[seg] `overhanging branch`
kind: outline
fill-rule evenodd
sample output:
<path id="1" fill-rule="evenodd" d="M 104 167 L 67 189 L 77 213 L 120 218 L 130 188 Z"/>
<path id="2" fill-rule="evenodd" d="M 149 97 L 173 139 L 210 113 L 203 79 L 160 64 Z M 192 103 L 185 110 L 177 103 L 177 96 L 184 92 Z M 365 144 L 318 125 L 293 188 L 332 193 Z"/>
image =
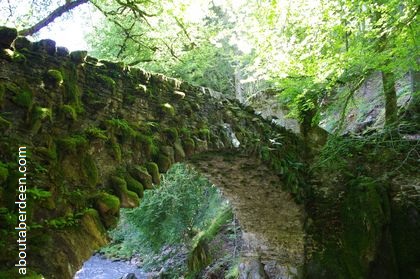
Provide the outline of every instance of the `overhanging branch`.
<path id="1" fill-rule="evenodd" d="M 32 35 L 36 33 L 43 28 L 48 25 L 52 22 L 57 18 L 82 4 L 86 3 L 90 0 L 76 0 L 70 2 L 68 1 L 63 5 L 59 7 L 56 9 L 46 17 L 31 27 L 19 31 L 19 35 L 23 36 L 27 36 Z"/>

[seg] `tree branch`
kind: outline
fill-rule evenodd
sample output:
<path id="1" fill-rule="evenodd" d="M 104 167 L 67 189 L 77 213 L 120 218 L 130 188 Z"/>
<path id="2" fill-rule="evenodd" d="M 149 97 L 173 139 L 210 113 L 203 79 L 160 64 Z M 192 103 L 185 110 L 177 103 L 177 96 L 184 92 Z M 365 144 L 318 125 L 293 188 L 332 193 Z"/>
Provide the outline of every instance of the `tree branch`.
<path id="1" fill-rule="evenodd" d="M 40 21 L 31 27 L 19 31 L 19 35 L 23 36 L 27 36 L 32 35 L 36 33 L 43 28 L 48 25 L 52 22 L 57 18 L 75 8 L 80 5 L 88 2 L 90 0 L 74 0 L 76 1 L 68 2 L 68 1 L 63 5 L 59 7 L 56 9 L 45 18 Z"/>

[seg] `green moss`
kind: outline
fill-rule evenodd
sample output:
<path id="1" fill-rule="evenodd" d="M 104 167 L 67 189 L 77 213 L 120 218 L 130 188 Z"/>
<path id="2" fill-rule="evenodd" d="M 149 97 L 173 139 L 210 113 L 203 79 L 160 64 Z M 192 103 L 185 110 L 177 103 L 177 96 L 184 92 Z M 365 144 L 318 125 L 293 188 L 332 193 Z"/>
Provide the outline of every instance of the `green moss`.
<path id="1" fill-rule="evenodd" d="M 116 83 L 112 78 L 105 75 L 103 75 L 99 74 L 98 77 L 101 83 L 105 85 L 109 88 L 114 92 L 115 91 Z"/>
<path id="2" fill-rule="evenodd" d="M 153 162 L 148 162 L 147 164 L 146 162 L 146 167 L 147 171 L 151 174 L 153 183 L 157 185 L 161 184 L 160 183 L 160 179 L 159 168 L 157 164 Z"/>
<path id="3" fill-rule="evenodd" d="M 22 89 L 11 83 L 6 84 L 6 89 L 14 94 L 14 97 L 12 98 L 13 102 L 22 107 L 29 109 L 32 105 L 33 99 L 33 95 L 29 88 Z"/>
<path id="4" fill-rule="evenodd" d="M 199 137 L 204 140 L 210 140 L 210 130 L 207 128 L 203 128 L 199 130 L 198 133 Z"/>
<path id="5" fill-rule="evenodd" d="M 133 205 L 134 207 L 138 207 L 140 203 L 140 199 L 138 195 L 136 195 L 138 194 L 132 191 L 127 191 L 126 193 L 128 200 L 129 198 L 129 203 Z"/>
<path id="6" fill-rule="evenodd" d="M 142 144 L 142 148 L 146 158 L 149 159 L 158 154 L 159 150 L 159 149 L 154 140 L 152 136 L 142 134 L 138 133 L 136 136 L 136 140 L 137 140 Z"/>
<path id="7" fill-rule="evenodd" d="M 88 155 L 85 155 L 82 161 L 82 168 L 84 176 L 87 178 L 88 185 L 93 187 L 97 184 L 99 180 L 99 176 L 97 167 L 95 162 L 92 156 Z"/>
<path id="8" fill-rule="evenodd" d="M 146 168 L 141 166 L 136 166 L 130 170 L 130 174 L 136 179 L 141 182 L 145 189 L 152 189 L 153 187 L 152 181 L 152 177 L 148 172 Z"/>
<path id="9" fill-rule="evenodd" d="M 105 213 L 110 214 L 117 214 L 120 208 L 120 200 L 116 196 L 103 192 L 97 196 L 96 200 L 96 204 L 98 208 L 99 213 L 101 214 Z"/>
<path id="10" fill-rule="evenodd" d="M 112 176 L 110 180 L 111 180 L 112 187 L 119 193 L 122 192 L 126 192 L 127 190 L 127 184 L 125 180 L 121 177 L 117 176 Z"/>
<path id="11" fill-rule="evenodd" d="M 130 174 L 126 174 L 125 179 L 125 180 L 127 184 L 127 189 L 134 192 L 141 198 L 143 197 L 144 188 L 142 184 L 131 176 Z"/>
<path id="12" fill-rule="evenodd" d="M 167 172 L 171 165 L 171 162 L 169 157 L 159 153 L 157 161 L 158 169 L 163 173 Z"/>
<path id="13" fill-rule="evenodd" d="M 138 134 L 132 127 L 125 119 L 114 118 L 107 120 L 105 123 L 110 130 L 114 134 L 120 135 L 126 138 L 136 137 Z"/>
<path id="14" fill-rule="evenodd" d="M 172 105 L 168 103 L 165 103 L 161 105 L 161 110 L 164 115 L 171 116 L 171 117 L 175 116 L 175 109 Z"/>
<path id="15" fill-rule="evenodd" d="M 75 108 L 76 112 L 80 114 L 84 111 L 81 101 L 81 95 L 82 93 L 78 85 L 78 81 L 77 70 L 75 65 L 71 63 L 68 67 L 61 70 L 62 75 L 65 89 L 67 102 Z"/>
<path id="16" fill-rule="evenodd" d="M 42 123 L 45 119 L 49 119 L 47 120 L 52 121 L 52 113 L 51 109 L 37 106 L 32 110 L 31 125 L 31 129 L 32 133 L 36 134 L 42 125 Z"/>
<path id="17" fill-rule="evenodd" d="M 52 111 L 51 109 L 42 107 L 36 106 L 33 111 L 32 116 L 32 120 L 43 120 L 48 118 L 51 122 L 52 120 Z"/>
<path id="18" fill-rule="evenodd" d="M 117 159 L 117 162 L 121 162 L 122 160 L 122 153 L 120 145 L 117 143 L 113 143 L 111 144 L 113 152 L 113 154 L 116 161 Z"/>
<path id="19" fill-rule="evenodd" d="M 52 195 L 53 194 L 49 191 L 37 188 L 28 188 L 26 192 L 27 192 L 28 196 L 34 200 L 42 200 L 50 198 Z"/>
<path id="20" fill-rule="evenodd" d="M 57 143 L 60 151 L 62 151 L 71 154 L 76 154 L 78 150 L 83 149 L 87 146 L 88 141 L 87 140 L 84 136 L 80 135 L 72 135 L 74 136 L 70 136 L 60 139 L 58 139 Z"/>
<path id="21" fill-rule="evenodd" d="M 45 77 L 45 81 L 52 84 L 52 85 L 57 86 L 61 86 L 63 83 L 63 77 L 62 73 L 59 70 L 51 69 L 49 70 L 48 70 L 46 75 Z"/>
<path id="22" fill-rule="evenodd" d="M 108 140 L 109 138 L 106 133 L 106 131 L 96 127 L 92 126 L 87 128 L 86 127 L 85 133 L 88 137 L 93 139 L 93 138 L 105 140 Z"/>
<path id="23" fill-rule="evenodd" d="M 184 127 L 180 129 L 179 132 L 179 136 L 184 139 L 189 138 L 190 138 L 192 134 L 190 130 L 188 128 Z"/>
<path id="24" fill-rule="evenodd" d="M 1 162 L 0 163 L 0 183 L 2 183 L 6 182 L 7 178 L 9 174 L 8 168 L 7 165 Z"/>
<path id="25" fill-rule="evenodd" d="M 64 114 L 67 119 L 71 119 L 72 121 L 76 121 L 77 119 L 77 113 L 75 108 L 71 105 L 63 105 L 62 110 Z"/>
<path id="26" fill-rule="evenodd" d="M 167 141 L 170 143 L 174 143 L 179 137 L 178 132 L 176 128 L 167 128 L 163 130 L 163 132 Z"/>

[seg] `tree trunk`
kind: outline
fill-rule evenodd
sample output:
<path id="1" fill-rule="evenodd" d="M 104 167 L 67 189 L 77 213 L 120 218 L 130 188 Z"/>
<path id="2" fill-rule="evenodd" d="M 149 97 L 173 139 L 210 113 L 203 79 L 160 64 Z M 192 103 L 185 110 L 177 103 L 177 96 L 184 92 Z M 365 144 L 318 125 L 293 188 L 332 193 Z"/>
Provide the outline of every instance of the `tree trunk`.
<path id="1" fill-rule="evenodd" d="M 387 127 L 391 126 L 397 122 L 397 112 L 398 114 L 397 107 L 397 96 L 395 88 L 395 78 L 393 73 L 389 72 L 384 72 L 382 73 L 383 79 L 383 84 L 385 100 L 385 126 Z"/>

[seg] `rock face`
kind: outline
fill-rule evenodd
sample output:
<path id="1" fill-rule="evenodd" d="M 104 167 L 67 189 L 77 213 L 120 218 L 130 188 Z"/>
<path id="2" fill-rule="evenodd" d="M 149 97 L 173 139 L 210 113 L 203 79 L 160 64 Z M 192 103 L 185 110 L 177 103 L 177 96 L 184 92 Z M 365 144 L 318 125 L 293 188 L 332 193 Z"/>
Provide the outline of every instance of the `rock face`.
<path id="1" fill-rule="evenodd" d="M 416 162 L 410 156 L 417 147 L 408 145 L 403 149 L 384 147 L 374 155 L 368 147 L 346 147 L 347 152 L 326 169 L 311 165 L 317 158 L 315 153 L 307 163 L 310 144 L 287 130 L 265 120 L 251 109 L 214 92 L 157 74 L 151 74 L 136 68 L 127 68 L 123 64 L 97 60 L 82 52 L 69 53 L 48 40 L 32 43 L 18 37 L 10 47 L 11 38 L 17 37 L 14 32 L 5 31 L 0 49 L 0 278 L 12 278 L 16 275 L 17 251 L 15 227 L 21 215 L 15 201 L 24 197 L 17 194 L 24 192 L 27 206 L 26 223 L 29 229 L 25 237 L 28 272 L 41 274 L 48 278 L 70 279 L 92 252 L 107 242 L 106 231 L 117 223 L 120 206 L 132 207 L 138 205 L 144 191 L 151 190 L 160 182 L 159 173 L 165 172 L 174 162 L 184 160 L 197 168 L 219 186 L 230 201 L 243 229 L 242 276 L 278 278 L 414 278 L 420 269 L 418 265 L 420 236 L 418 187 L 413 176 Z M 411 172 L 394 164 L 399 160 L 412 167 Z M 396 174 L 391 179 L 383 174 L 385 170 Z M 28 170 L 19 169 L 25 163 Z"/>

